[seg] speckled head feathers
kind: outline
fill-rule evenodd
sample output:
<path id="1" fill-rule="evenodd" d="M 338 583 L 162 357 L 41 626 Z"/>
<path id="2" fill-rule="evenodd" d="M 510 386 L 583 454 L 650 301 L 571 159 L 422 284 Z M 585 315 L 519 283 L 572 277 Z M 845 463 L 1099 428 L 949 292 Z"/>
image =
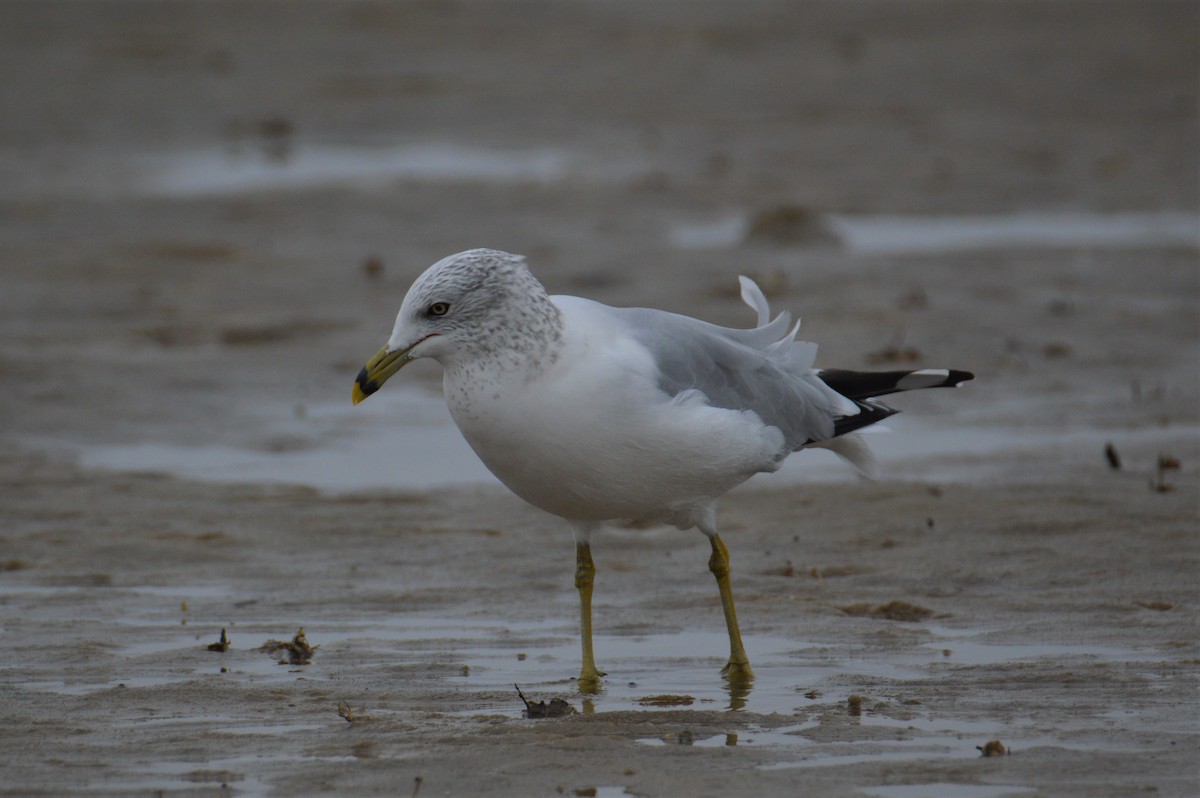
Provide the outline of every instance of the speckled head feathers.
<path id="1" fill-rule="evenodd" d="M 526 267 L 523 256 L 490 249 L 472 249 L 442 259 L 426 270 L 411 286 L 400 310 L 392 343 L 400 346 L 426 336 L 441 338 L 432 354 L 449 367 L 453 361 L 506 353 L 509 361 L 525 357 L 558 338 L 561 325 L 558 311 L 539 282 Z"/>
<path id="2" fill-rule="evenodd" d="M 505 288 L 511 283 L 532 283 L 540 289 L 540 285 L 526 267 L 524 256 L 479 247 L 446 257 L 429 267 L 413 284 L 409 291 L 409 296 L 431 296 L 439 292 L 459 294 L 471 293 L 481 288 Z"/>

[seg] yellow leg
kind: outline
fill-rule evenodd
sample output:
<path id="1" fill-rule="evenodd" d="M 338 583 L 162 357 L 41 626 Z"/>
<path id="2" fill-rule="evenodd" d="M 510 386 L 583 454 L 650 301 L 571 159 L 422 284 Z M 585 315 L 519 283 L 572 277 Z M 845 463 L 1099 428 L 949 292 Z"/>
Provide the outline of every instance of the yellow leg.
<path id="1" fill-rule="evenodd" d="M 582 665 L 579 681 L 580 691 L 587 693 L 599 692 L 600 687 L 600 678 L 606 674 L 597 670 L 594 658 L 592 635 L 591 603 L 595 570 L 589 544 L 577 544 L 576 548 L 577 558 L 575 584 L 580 596 L 582 657 Z"/>
<path id="2" fill-rule="evenodd" d="M 711 537 L 712 553 L 709 562 L 709 568 L 717 580 L 729 635 L 731 652 L 729 660 L 722 670 L 722 675 L 734 682 L 748 682 L 754 678 L 742 641 L 736 615 L 729 576 L 730 568 L 728 550 L 718 534 Z"/>

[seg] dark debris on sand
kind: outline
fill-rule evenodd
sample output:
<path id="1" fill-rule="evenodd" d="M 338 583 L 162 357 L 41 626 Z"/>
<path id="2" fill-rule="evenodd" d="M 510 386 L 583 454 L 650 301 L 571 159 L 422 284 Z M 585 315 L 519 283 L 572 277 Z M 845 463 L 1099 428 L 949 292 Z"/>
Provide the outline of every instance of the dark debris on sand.
<path id="1" fill-rule="evenodd" d="M 222 628 L 218 642 L 207 645 L 207 650 L 210 651 L 222 653 L 228 651 L 231 646 L 231 642 L 228 637 L 226 629 Z"/>
<path id="2" fill-rule="evenodd" d="M 290 641 L 269 640 L 261 646 L 259 650 L 277 656 L 286 654 L 286 659 L 280 657 L 279 664 L 304 665 L 310 664 L 313 653 L 320 647 L 310 645 L 302 627 Z"/>
<path id="3" fill-rule="evenodd" d="M 523 693 L 518 685 L 513 685 L 526 708 L 526 717 L 532 719 L 558 717 L 575 714 L 577 710 L 566 701 L 560 698 L 553 698 L 548 704 L 546 701 L 530 702 Z"/>

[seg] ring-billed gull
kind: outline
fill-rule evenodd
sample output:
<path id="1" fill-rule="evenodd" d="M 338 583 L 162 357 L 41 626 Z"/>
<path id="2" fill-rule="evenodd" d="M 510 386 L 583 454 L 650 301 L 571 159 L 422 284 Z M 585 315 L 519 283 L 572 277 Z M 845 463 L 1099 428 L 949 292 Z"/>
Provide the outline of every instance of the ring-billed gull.
<path id="1" fill-rule="evenodd" d="M 431 358 L 443 365 L 445 399 L 461 433 L 492 473 L 524 501 L 566 520 L 573 530 L 577 557 L 575 581 L 581 601 L 582 690 L 596 691 L 603 673 L 596 668 L 592 644 L 591 601 L 595 570 L 590 545 L 593 532 L 604 521 L 671 524 L 683 529 L 698 527 L 711 541 L 709 567 L 718 583 L 730 641 L 730 657 L 722 673 L 733 682 L 754 679 L 739 631 L 730 584 L 728 550 L 717 532 L 715 506 L 720 496 L 757 473 L 775 471 L 792 452 L 815 446 L 833 450 L 867 472 L 871 467 L 870 452 L 854 432 L 898 412 L 876 397 L 906 390 L 957 385 L 973 377 L 969 372 L 940 369 L 879 372 L 815 369 L 816 345 L 799 341 L 786 311 L 770 321 L 767 299 L 751 280 L 741 277 L 742 299 L 758 313 L 758 325 L 749 329 L 724 328 L 685 316 L 646 308 L 616 308 L 578 297 L 549 296 L 518 255 L 476 248 L 445 258 L 427 269 L 407 291 L 388 342 L 357 375 L 352 398 L 357 405 L 413 359 Z"/>

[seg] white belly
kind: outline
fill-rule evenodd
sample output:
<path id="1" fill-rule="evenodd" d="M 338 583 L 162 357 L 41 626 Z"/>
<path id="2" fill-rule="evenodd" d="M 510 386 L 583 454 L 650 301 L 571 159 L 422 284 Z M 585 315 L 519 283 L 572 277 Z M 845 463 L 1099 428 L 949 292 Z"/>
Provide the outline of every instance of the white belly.
<path id="1" fill-rule="evenodd" d="M 464 375 L 448 370 L 444 387 L 450 410 L 467 441 L 489 469 L 518 496 L 546 511 L 572 520 L 655 520 L 708 505 L 713 499 L 759 471 L 774 470 L 782 456 L 783 438 L 777 429 L 763 425 L 755 414 L 709 407 L 696 398 L 675 402 L 656 387 L 653 366 L 635 345 L 609 345 L 603 352 L 589 351 L 586 371 L 571 367 L 568 348 L 554 367 L 527 382 L 504 374 L 480 381 L 480 374 Z"/>

